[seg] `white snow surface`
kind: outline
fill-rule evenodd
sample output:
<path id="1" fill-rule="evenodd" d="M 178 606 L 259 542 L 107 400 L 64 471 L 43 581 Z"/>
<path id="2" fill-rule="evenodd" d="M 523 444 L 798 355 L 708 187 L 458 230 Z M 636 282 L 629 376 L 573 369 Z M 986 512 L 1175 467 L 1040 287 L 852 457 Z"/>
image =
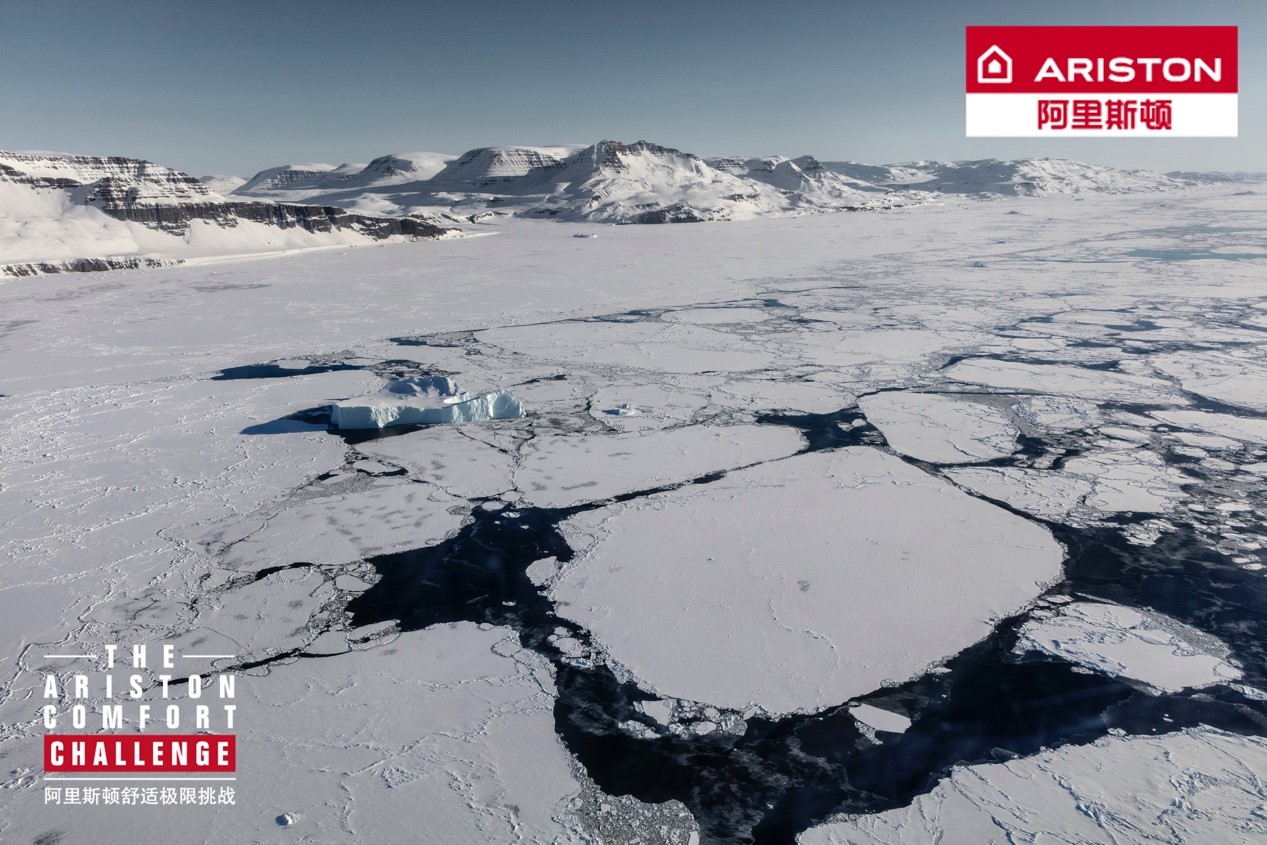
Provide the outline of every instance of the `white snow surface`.
<path id="1" fill-rule="evenodd" d="M 172 843 L 180 837 L 145 813 L 83 815 L 43 806 L 37 705 L 46 655 L 66 648 L 164 640 L 274 661 L 239 679 L 244 784 L 237 813 L 206 807 L 171 811 L 198 841 L 285 842 L 443 838 L 444 842 L 599 841 L 575 802 L 605 803 L 555 735 L 552 673 L 508 631 L 461 624 L 396 636 L 392 622 L 349 631 L 339 608 L 376 578 L 365 556 L 443 542 L 477 509 L 511 511 L 530 497 L 598 493 L 521 489 L 517 474 L 531 462 L 566 485 L 592 480 L 622 493 L 716 468 L 725 478 L 596 509 L 566 526 L 577 559 L 536 561 L 529 577 L 573 598 L 565 613 L 588 620 L 621 674 L 723 701 L 758 701 L 775 711 L 842 705 L 976 642 L 1059 572 L 1060 552 L 1044 529 L 941 480 L 1020 475 L 1029 495 L 1075 526 L 1145 504 L 1151 531 L 1181 521 L 1255 572 L 1257 491 L 1267 462 L 1251 425 L 1257 373 L 1252 328 L 1264 324 L 1261 260 L 1163 261 L 1128 253 L 1178 240 L 1234 248 L 1245 220 L 1262 218 L 1266 196 L 1219 187 L 1155 196 L 972 200 L 945 195 L 940 204 L 884 212 L 751 221 L 735 226 L 611 227 L 591 242 L 541 220 L 500 220 L 491 237 L 300 255 L 262 262 L 6 279 L 0 291 L 0 581 L 0 750 L 8 767 L 0 794 L 0 839 L 29 843 L 56 829 L 64 842 Z M 909 808 L 849 822 L 839 841 L 913 842 L 1067 837 L 1067 841 L 1261 841 L 1262 741 L 1204 731 L 1059 749 L 1010 763 L 960 769 Z M 1005 466 L 919 470 L 873 445 L 793 456 L 801 429 L 760 419 L 852 410 L 855 397 L 883 391 L 982 393 L 1052 445 Z M 431 428 L 352 446 L 299 413 L 380 390 L 386 377 L 358 370 L 233 381 L 213 378 L 220 370 L 261 362 L 383 362 L 515 394 L 529 412 L 525 419 Z M 1198 452 L 1203 483 L 1185 485 L 1162 461 L 1163 423 L 1219 440 L 1220 459 Z M 1220 350 L 1188 350 L 1175 338 L 1138 341 L 1114 326 L 1143 320 Z M 1241 407 L 1200 417 L 1180 390 L 1191 384 Z M 1176 659 L 1166 643 L 1121 662 L 1143 678 Z M 622 436 L 646 434 L 646 461 L 621 460 Z M 689 833 L 653 825 L 641 839 L 686 844 Z M 1139 633 L 1115 612 L 1096 635 Z M 653 631 L 639 612 L 686 623 Z M 276 658 L 296 649 L 328 656 L 296 661 Z M 664 809 L 630 800 L 621 806 L 651 815 Z M 255 579 L 263 568 L 317 562 Z"/>
<path id="2" fill-rule="evenodd" d="M 207 175 L 199 177 L 199 181 L 206 185 L 210 190 L 218 194 L 227 195 L 246 183 L 246 179 L 242 177 L 234 175 Z"/>
<path id="3" fill-rule="evenodd" d="M 1187 404 L 1169 382 L 1153 377 L 1105 372 L 1061 364 L 1043 364 L 973 358 L 957 363 L 945 370 L 944 374 L 951 380 L 1009 390 L 1027 391 L 1039 388 L 1044 392 L 1091 400 L 1132 401 L 1148 404 Z"/>

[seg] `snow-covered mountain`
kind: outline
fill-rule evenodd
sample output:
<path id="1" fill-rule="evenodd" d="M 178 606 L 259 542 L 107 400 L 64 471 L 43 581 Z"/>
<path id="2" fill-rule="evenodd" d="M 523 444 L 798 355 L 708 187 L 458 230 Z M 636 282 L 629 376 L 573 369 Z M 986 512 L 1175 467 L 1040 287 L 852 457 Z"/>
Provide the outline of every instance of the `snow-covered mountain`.
<path id="1" fill-rule="evenodd" d="M 887 188 L 957 194 L 992 194 L 1014 196 L 1072 195 L 1091 193 L 1129 193 L 1181 187 L 1193 181 L 1143 170 L 1126 170 L 1063 159 L 1030 159 L 1008 160 L 985 159 L 959 162 L 922 161 L 878 166 L 846 162 L 824 162 L 822 167 L 843 176 Z"/>
<path id="2" fill-rule="evenodd" d="M 370 242 L 392 237 L 434 237 L 460 226 L 508 217 L 611 223 L 695 222 L 891 208 L 937 201 L 938 195 L 1031 196 L 1167 190 L 1210 180 L 1198 174 L 1164 174 L 1123 170 L 1061 159 L 986 160 L 955 162 L 922 161 L 885 165 L 819 161 L 813 157 L 703 157 L 644 141 L 628 144 L 607 140 L 591 145 L 481 147 L 457 156 L 425 152 L 387 154 L 365 164 L 301 163 L 264 169 L 248 180 L 226 176 L 195 177 L 138 159 L 39 153 L 0 153 L 0 275 L 154 265 L 181 261 Z"/>
<path id="3" fill-rule="evenodd" d="M 238 196 L 325 203 L 374 214 L 432 216 L 436 219 L 481 221 L 502 215 L 613 223 L 686 222 L 881 208 L 932 201 L 936 193 L 1023 196 L 1164 190 L 1189 184 L 1193 181 L 1145 171 L 1129 171 L 1060 159 L 987 160 L 956 162 L 922 161 L 891 165 L 868 165 L 851 162 L 823 162 L 813 157 L 702 157 L 645 141 L 628 144 L 606 140 L 590 146 L 518 147 L 480 147 L 455 158 L 431 154 L 385 156 L 366 166 L 290 165 L 264 170 L 234 192 Z M 382 168 L 385 161 L 404 161 L 406 166 Z"/>
<path id="4" fill-rule="evenodd" d="M 590 146 L 520 147 L 490 147 L 474 149 L 452 160 L 433 175 L 409 179 L 373 177 L 366 170 L 336 179 L 322 173 L 286 181 L 278 176 L 300 171 L 312 172 L 312 164 L 267 169 L 235 191 L 235 195 L 329 203 L 373 214 L 446 214 L 475 221 L 503 215 L 577 221 L 625 223 L 686 222 L 891 206 L 900 202 L 889 191 L 862 184 L 825 169 L 810 156 L 794 159 L 702 159 L 692 154 L 643 141 L 629 144 L 606 140 Z M 917 201 L 913 195 L 901 201 Z"/>
<path id="5" fill-rule="evenodd" d="M 429 179 L 443 170 L 454 157 L 446 154 L 421 152 L 417 153 L 404 153 L 382 156 L 366 164 L 347 163 L 336 166 L 319 163 L 292 164 L 263 170 L 236 188 L 235 192 L 245 195 L 266 198 L 283 195 L 290 199 L 327 192 L 396 184 Z"/>
<path id="6" fill-rule="evenodd" d="M 1181 180 L 1208 183 L 1261 183 L 1267 180 L 1267 172 L 1235 172 L 1213 171 L 1171 171 L 1164 174 L 1169 177 Z"/>
<path id="7" fill-rule="evenodd" d="M 234 175 L 204 175 L 198 179 L 212 191 L 222 195 L 230 193 L 245 184 L 247 180 L 242 177 Z"/>
<path id="8" fill-rule="evenodd" d="M 0 275 L 155 266 L 189 259 L 273 253 L 287 250 L 372 242 L 392 237 L 436 237 L 446 230 L 417 219 L 356 214 L 334 206 L 303 205 L 224 197 L 187 173 L 131 158 L 0 152 Z"/>
<path id="9" fill-rule="evenodd" d="M 488 147 L 474 149 L 451 161 L 433 180 L 438 183 L 455 184 L 490 185 L 529 175 L 534 172 L 540 174 L 559 167 L 573 154 L 583 149 L 584 145 L 564 145 L 551 147 Z"/>

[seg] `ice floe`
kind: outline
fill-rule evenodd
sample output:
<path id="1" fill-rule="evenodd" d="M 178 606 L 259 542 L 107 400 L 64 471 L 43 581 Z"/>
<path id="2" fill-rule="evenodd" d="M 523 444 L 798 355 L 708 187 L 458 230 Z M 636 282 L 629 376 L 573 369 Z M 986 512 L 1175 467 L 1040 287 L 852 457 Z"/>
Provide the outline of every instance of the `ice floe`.
<path id="1" fill-rule="evenodd" d="M 1237 441 L 1252 443 L 1267 443 L 1267 419 L 1244 417 L 1227 414 L 1188 410 L 1151 411 L 1151 416 L 1164 423 L 1187 429 L 1193 429 Z"/>
<path id="2" fill-rule="evenodd" d="M 665 373 L 743 372 L 767 368 L 773 361 L 772 355 L 760 345 L 728 332 L 685 323 L 587 321 L 573 324 L 564 331 L 554 324 L 489 330 L 480 333 L 479 340 L 541 360 L 564 361 L 587 366 L 601 365 L 628 370 L 648 370 Z"/>
<path id="3" fill-rule="evenodd" d="M 1160 614 L 1101 602 L 1076 601 L 1052 610 L 1038 610 L 1020 629 L 1016 650 L 1042 652 L 1111 675 L 1136 680 L 1156 689 L 1170 692 L 1238 680 L 1242 675 L 1241 670 L 1227 661 L 1228 648 L 1212 636 Z"/>
<path id="4" fill-rule="evenodd" d="M 895 733 L 903 733 L 912 725 L 911 719 L 906 716 L 865 703 L 857 703 L 850 707 L 850 714 L 861 723 L 876 731 Z"/>
<path id="5" fill-rule="evenodd" d="M 721 480 L 583 514 L 565 524 L 565 535 L 581 552 L 552 585 L 559 612 L 591 629 L 616 662 L 661 694 L 737 709 L 755 704 L 772 713 L 818 709 L 907 678 L 988 634 L 993 620 L 1019 610 L 1060 573 L 1062 549 L 1044 529 L 969 496 L 894 457 L 871 448 L 848 448 L 832 453 L 813 453 L 732 473 Z"/>
<path id="6" fill-rule="evenodd" d="M 1043 431 L 1061 432 L 1092 428 L 1098 424 L 1102 418 L 1098 405 L 1090 401 L 1071 397 L 1057 396 L 1035 396 L 1026 399 L 1013 406 L 1012 411 L 1021 422 Z"/>
<path id="7" fill-rule="evenodd" d="M 720 427 L 700 426 L 664 431 L 603 435 L 539 435 L 524 446 L 514 481 L 528 503 L 545 507 L 562 507 L 586 501 L 602 500 L 618 494 L 680 483 L 712 473 L 792 455 L 805 444 L 796 430 L 748 425 Z"/>
<path id="8" fill-rule="evenodd" d="M 947 470 L 945 475 L 968 489 L 994 500 L 1004 502 L 1018 510 L 1049 520 L 1063 520 L 1091 494 L 1094 485 L 1090 480 L 1057 472 L 1011 467 L 993 468 L 959 468 Z"/>
<path id="9" fill-rule="evenodd" d="M 296 561 L 324 564 L 340 564 L 374 555 L 435 543 L 459 526 L 469 504 L 430 485 L 381 478 L 366 489 L 356 485 L 342 491 L 339 484 L 331 485 L 328 495 L 311 496 L 301 502 L 288 501 L 278 509 L 269 508 L 212 529 L 202 541 L 220 550 L 222 565 L 232 568 L 253 569 Z"/>
<path id="10" fill-rule="evenodd" d="M 1041 518 L 1064 521 L 1069 518 L 1092 519 L 1115 513 L 1164 513 L 1170 511 L 1185 497 L 1184 486 L 1193 483 L 1192 479 L 1170 466 L 1157 454 L 1145 448 L 1124 448 L 1113 450 L 1104 450 L 1066 461 L 1061 470 L 1046 470 L 1017 467 L 954 468 L 946 470 L 946 475 L 966 488 Z"/>
<path id="11" fill-rule="evenodd" d="M 870 423 L 880 429 L 893 449 L 914 458 L 935 463 L 969 463 L 1007 456 L 1015 450 L 1017 430 L 1002 411 L 983 403 L 933 394 L 901 391 L 874 394 L 860 398 L 859 406 Z"/>
<path id="12" fill-rule="evenodd" d="M 1159 379 L 1058 364 L 1041 364 L 974 358 L 959 362 L 943 371 L 946 377 L 956 381 L 1009 390 L 1033 391 L 1038 390 L 1044 393 L 1069 395 L 1084 399 L 1175 405 L 1186 403 L 1170 383 Z"/>
<path id="13" fill-rule="evenodd" d="M 1200 727 L 1171 735 L 1143 737 L 1108 736 L 1090 745 L 1071 746 L 1008 762 L 955 767 L 930 793 L 916 797 L 910 805 L 872 815 L 847 816 L 801 833 L 797 845 L 924 845 L 931 842 L 1001 845 L 1022 842 L 1080 845 L 1094 843 L 1247 843 L 1267 840 L 1267 741 Z"/>
<path id="14" fill-rule="evenodd" d="M 1250 348 L 1234 352 L 1220 353 L 1184 352 L 1155 356 L 1152 362 L 1159 370 L 1178 379 L 1185 389 L 1195 394 L 1257 411 L 1267 411 L 1267 366 L 1261 360 L 1259 341 Z"/>
<path id="15" fill-rule="evenodd" d="M 1105 451 L 1071 459 L 1064 464 L 1064 473 L 1091 481 L 1093 490 L 1085 500 L 1086 505 L 1102 512 L 1130 512 L 1159 513 L 1169 511 L 1185 495 L 1181 485 L 1194 483 L 1192 479 L 1170 466 L 1156 453 L 1145 448 L 1117 451 Z"/>
<path id="16" fill-rule="evenodd" d="M 604 385 L 594 392 L 589 401 L 590 415 L 609 428 L 625 431 L 662 428 L 689 422 L 708 404 L 708 400 L 696 393 L 664 384 L 618 384 Z"/>
<path id="17" fill-rule="evenodd" d="M 457 426 L 434 426 L 405 436 L 375 439 L 357 445 L 358 451 L 404 468 L 411 478 L 433 484 L 451 495 L 469 498 L 494 496 L 512 488 L 512 455 L 509 448 L 479 439 L 471 434 L 484 430 Z"/>

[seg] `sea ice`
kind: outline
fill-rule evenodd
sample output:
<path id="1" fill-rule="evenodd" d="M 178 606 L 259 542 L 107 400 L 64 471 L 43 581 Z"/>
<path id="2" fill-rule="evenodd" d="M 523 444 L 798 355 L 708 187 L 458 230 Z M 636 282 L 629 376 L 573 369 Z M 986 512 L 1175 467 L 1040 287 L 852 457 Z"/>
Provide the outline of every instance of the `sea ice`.
<path id="1" fill-rule="evenodd" d="M 802 833 L 797 845 L 924 845 L 931 842 L 1003 845 L 1020 842 L 1083 845 L 1090 843 L 1243 843 L 1267 841 L 1267 817 L 1263 797 L 1267 790 L 1267 740 L 1240 736 L 1209 728 L 1197 728 L 1163 736 L 1104 738 L 1091 745 L 1069 746 L 1009 762 L 957 766 L 928 794 L 917 796 L 910 805 L 872 815 L 845 816 Z"/>
<path id="2" fill-rule="evenodd" d="M 219 559 L 228 568 L 255 569 L 298 561 L 327 565 L 341 564 L 376 555 L 435 543 L 459 527 L 469 504 L 429 484 L 401 483 L 401 479 L 380 479 L 367 489 L 327 491 L 333 495 L 308 497 L 300 501 L 290 500 L 215 528 L 203 541 L 226 546 Z"/>
<path id="3" fill-rule="evenodd" d="M 895 450 L 916 459 L 936 463 L 969 463 L 1007 456 L 1015 450 L 1017 431 L 1003 412 L 986 404 L 933 394 L 901 391 L 872 394 L 859 399 L 859 406 L 870 423 L 878 428 Z"/>
<path id="4" fill-rule="evenodd" d="M 514 481 L 528 503 L 544 507 L 565 507 L 582 502 L 601 500 L 622 493 L 676 484 L 719 471 L 791 456 L 805 444 L 801 435 L 793 429 L 747 425 L 720 427 L 702 425 L 679 429 L 621 434 L 575 435 L 540 434 L 524 446 Z"/>
<path id="5" fill-rule="evenodd" d="M 1064 464 L 1064 472 L 1092 481 L 1093 491 L 1085 500 L 1086 505 L 1102 512 L 1127 512 L 1160 513 L 1171 510 L 1185 495 L 1181 486 L 1194 483 L 1192 479 L 1170 466 L 1156 453 L 1144 448 L 1099 452 L 1071 459 Z"/>
<path id="6" fill-rule="evenodd" d="M 494 496 L 513 488 L 511 477 L 512 457 L 509 451 L 471 436 L 473 429 L 459 426 L 434 426 L 403 436 L 375 439 L 357 445 L 359 453 L 373 456 L 404 468 L 411 478 L 433 484 L 451 495 L 467 498 Z"/>
<path id="7" fill-rule="evenodd" d="M 1261 412 L 1267 412 L 1267 366 L 1263 363 L 1259 354 L 1259 341 L 1246 349 L 1224 353 L 1208 353 L 1184 352 L 1155 356 L 1152 360 L 1157 368 L 1180 381 L 1185 389 L 1202 396 Z"/>
<path id="8" fill-rule="evenodd" d="M 1218 435 L 1238 441 L 1253 443 L 1267 443 L 1267 419 L 1236 416 L 1228 414 L 1188 410 L 1169 410 L 1165 411 L 1153 411 L 1150 415 L 1163 422 L 1179 427 L 1191 429 Z"/>
<path id="9" fill-rule="evenodd" d="M 1058 472 L 1009 467 L 987 468 L 966 467 L 946 470 L 946 476 L 966 488 L 994 500 L 1001 501 L 1019 510 L 1045 519 L 1063 521 L 1078 507 L 1093 490 L 1093 483 L 1088 479 L 1066 475 Z"/>
<path id="10" fill-rule="evenodd" d="M 1145 448 L 1124 448 L 1099 451 L 1066 461 L 1060 471 L 1010 467 L 947 469 L 947 476 L 969 489 L 1045 519 L 1065 520 L 1073 516 L 1092 518 L 1121 512 L 1162 513 L 1170 511 L 1186 496 L 1182 486 L 1193 483 L 1192 479 L 1170 466 L 1157 454 Z"/>
<path id="11" fill-rule="evenodd" d="M 0 794 L 0 839 L 28 842 L 61 830 L 65 841 L 170 842 L 173 827 L 228 841 L 593 841 L 593 830 L 574 831 L 566 809 L 586 772 L 558 743 L 553 672 L 510 631 L 465 625 L 394 635 L 392 621 L 342 631 L 342 602 L 375 582 L 364 555 L 442 543 L 474 510 L 533 503 L 513 488 L 521 454 L 554 485 L 597 480 L 598 487 L 538 491 L 544 502 L 634 490 L 724 468 L 728 477 L 597 509 L 562 526 L 577 557 L 536 561 L 527 576 L 565 602 L 560 612 L 593 626 L 598 655 L 579 632 L 557 647 L 683 697 L 783 712 L 836 705 L 913 675 L 983 637 L 1060 574 L 1061 551 L 1044 530 L 871 448 L 783 457 L 801 446 L 796 429 L 768 421 L 730 446 L 709 431 L 740 433 L 763 410 L 830 413 L 875 390 L 988 390 L 1016 403 L 1009 416 L 1047 444 L 1046 467 L 950 468 L 948 476 L 1028 511 L 1084 523 L 1098 517 L 1124 538 L 1192 528 L 1195 553 L 1226 548 L 1249 582 L 1261 548 L 1255 511 L 1267 456 L 1252 446 L 1196 466 L 1219 496 L 1204 513 L 1179 507 L 1182 481 L 1157 455 L 1103 435 L 1156 432 L 1159 422 L 1250 444 L 1260 439 L 1247 415 L 1176 416 L 1189 401 L 1175 381 L 1226 402 L 1259 402 L 1253 347 L 1190 355 L 1170 350 L 1220 337 L 1217 326 L 1267 324 L 1257 263 L 1104 261 L 1142 233 L 1189 227 L 1194 214 L 1243 226 L 1212 193 L 1170 204 L 1121 199 L 1024 201 L 1024 216 L 952 198 L 917 210 L 716 226 L 623 227 L 583 246 L 538 220 L 488 226 L 497 236 L 200 267 L 6 280 L 0 287 L 0 454 L 0 632 L 13 646 L 0 664 L 0 751 L 13 769 Z M 322 657 L 257 666 L 243 677 L 241 807 L 171 808 L 170 826 L 134 812 L 85 816 L 42 804 L 36 700 L 46 643 L 97 645 L 107 636 L 121 642 L 164 639 L 211 652 L 273 658 L 295 647 Z M 963 768 L 912 808 L 850 823 L 852 841 L 988 841 L 1007 837 L 1118 841 L 1255 841 L 1264 839 L 1262 740 L 1204 731 L 1070 748 L 1004 766 Z M 222 368 L 272 360 L 285 368 L 334 359 L 350 363 L 405 360 L 411 372 L 457 373 L 467 383 L 509 390 L 534 413 L 517 425 L 438 427 L 352 446 L 294 413 L 382 387 L 371 369 L 240 381 L 207 379 Z M 1099 322 L 1049 321 L 1057 312 L 1116 310 L 1124 325 L 1149 314 L 1188 315 L 1164 343 Z M 706 741 L 678 734 L 702 784 L 733 761 L 778 778 L 772 759 L 694 754 Z M 603 430 L 671 433 L 628 461 Z M 1114 519 L 1115 508 L 1169 508 L 1167 520 Z M 1195 588 L 1193 613 L 1240 613 Z M 1198 692 L 1185 704 L 1198 719 L 1225 706 Z M 567 432 L 598 451 L 571 450 L 550 440 Z M 261 567 L 316 562 L 253 580 Z M 937 370 L 949 354 L 977 355 L 946 370 Z M 1074 366 L 1122 356 L 1114 370 Z M 1161 711 L 1138 728 L 1166 730 Z M 972 791 L 996 776 L 1003 792 Z M 685 451 L 680 468 L 654 466 Z M 1136 405 L 1169 405 L 1146 418 Z"/>
<path id="12" fill-rule="evenodd" d="M 197 841 L 280 843 L 300 841 L 412 842 L 422 845 L 480 845 L 511 840 L 536 845 L 584 841 L 567 806 L 580 790 L 571 758 L 554 734 L 554 684 L 544 660 L 517 649 L 508 630 L 462 623 L 402 635 L 377 647 L 267 667 L 237 678 L 239 764 L 235 807 L 165 806 L 163 823 L 141 813 L 68 814 L 65 808 L 34 801 L 24 814 L 5 814 L 5 841 L 33 842 L 48 830 L 63 831 L 64 842 L 125 842 L 149 845 L 172 842 L 172 830 L 197 826 Z M 280 828 L 275 819 L 285 813 L 294 823 Z"/>
<path id="13" fill-rule="evenodd" d="M 976 358 L 962 361 L 946 369 L 943 374 L 956 381 L 1010 390 L 1038 391 L 1075 396 L 1084 399 L 1176 405 L 1186 404 L 1172 385 L 1159 379 L 1058 364 L 1036 364 Z"/>
<path id="14" fill-rule="evenodd" d="M 580 515 L 565 523 L 565 533 L 579 554 L 552 586 L 559 612 L 592 630 L 615 662 L 664 695 L 738 709 L 754 704 L 771 713 L 817 710 L 911 676 L 988 634 L 992 619 L 1016 612 L 1059 575 L 1063 551 L 1046 530 L 969 496 L 894 457 L 872 448 L 848 448 L 832 453 L 812 453 L 736 472 L 705 487 L 690 487 Z"/>
<path id="15" fill-rule="evenodd" d="M 536 325 L 488 330 L 478 334 L 481 341 L 540 360 L 571 363 L 577 366 L 604 365 L 629 371 L 649 370 L 658 373 L 746 372 L 768 368 L 774 359 L 764 346 L 728 332 L 682 323 L 589 321 L 562 327 L 555 325 Z"/>
<path id="16" fill-rule="evenodd" d="M 1241 670 L 1226 661 L 1228 649 L 1213 637 L 1162 615 L 1101 602 L 1075 601 L 1053 610 L 1035 611 L 1034 618 L 1020 627 L 1017 652 L 1036 651 L 1052 655 L 1107 674 L 1136 680 L 1156 689 L 1172 692 L 1236 680 L 1242 676 Z"/>
<path id="17" fill-rule="evenodd" d="M 1061 432 L 1093 428 L 1101 422 L 1101 414 L 1096 403 L 1078 398 L 1059 396 L 1033 396 L 1015 404 L 1012 410 L 1019 420 L 1038 429 Z"/>
<path id="18" fill-rule="evenodd" d="M 865 703 L 857 703 L 848 710 L 853 717 L 863 724 L 874 730 L 895 733 L 903 733 L 912 725 L 911 719 L 906 716 Z"/>

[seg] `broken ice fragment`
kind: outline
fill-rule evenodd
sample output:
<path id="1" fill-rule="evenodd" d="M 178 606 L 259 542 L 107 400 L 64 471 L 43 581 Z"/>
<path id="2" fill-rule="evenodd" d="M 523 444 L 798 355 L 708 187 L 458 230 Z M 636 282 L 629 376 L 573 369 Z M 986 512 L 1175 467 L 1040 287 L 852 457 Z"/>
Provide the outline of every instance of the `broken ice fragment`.
<path id="1" fill-rule="evenodd" d="M 906 716 L 865 703 L 856 703 L 850 707 L 850 713 L 856 719 L 873 730 L 894 733 L 904 733 L 912 725 L 912 720 Z"/>
<path id="2" fill-rule="evenodd" d="M 1229 648 L 1216 638 L 1161 614 L 1100 602 L 1076 601 L 1065 605 L 1055 612 L 1038 614 L 1022 626 L 1016 648 L 1018 654 L 1030 651 L 1046 653 L 1106 674 L 1136 680 L 1154 689 L 1171 692 L 1208 686 L 1241 678 L 1242 671 L 1228 661 Z"/>
<path id="3" fill-rule="evenodd" d="M 445 377 L 426 377 L 393 381 L 376 394 L 344 400 L 331 405 L 331 422 L 335 427 L 343 429 L 368 429 L 402 425 L 454 424 L 503 419 L 519 419 L 525 415 L 521 403 L 507 390 L 475 394 L 459 391 L 455 382 Z"/>

